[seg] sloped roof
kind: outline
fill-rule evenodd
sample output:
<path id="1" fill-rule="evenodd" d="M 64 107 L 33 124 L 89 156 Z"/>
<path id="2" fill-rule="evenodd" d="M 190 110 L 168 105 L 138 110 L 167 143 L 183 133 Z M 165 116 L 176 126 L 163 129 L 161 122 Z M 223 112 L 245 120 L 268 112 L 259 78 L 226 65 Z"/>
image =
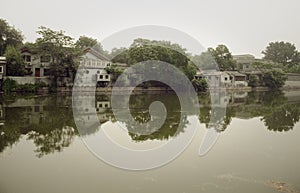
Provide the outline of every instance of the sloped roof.
<path id="1" fill-rule="evenodd" d="M 243 77 L 247 75 L 240 73 L 237 71 L 225 71 L 227 74 L 235 76 L 243 76 Z"/>
<path id="2" fill-rule="evenodd" d="M 86 48 L 83 50 L 85 54 L 86 53 L 89 52 L 90 53 L 97 57 L 98 58 L 102 60 L 105 60 L 110 61 L 110 59 L 104 55 L 94 49 L 90 47 Z"/>
<path id="3" fill-rule="evenodd" d="M 237 61 L 237 63 L 251 63 L 255 61 L 255 57 L 253 55 L 249 54 L 245 54 L 241 55 L 233 55 L 233 59 Z"/>

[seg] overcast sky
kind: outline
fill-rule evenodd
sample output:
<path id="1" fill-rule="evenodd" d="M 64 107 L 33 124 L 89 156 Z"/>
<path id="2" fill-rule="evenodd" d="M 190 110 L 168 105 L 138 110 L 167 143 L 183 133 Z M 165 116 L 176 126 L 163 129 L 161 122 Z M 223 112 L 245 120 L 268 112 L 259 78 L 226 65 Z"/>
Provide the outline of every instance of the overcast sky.
<path id="1" fill-rule="evenodd" d="M 27 0 L 23 1 L 9 0 L 0 0 L 0 17 L 7 20 L 10 24 L 21 30 L 25 36 L 27 41 L 33 41 L 37 38 L 36 31 L 39 26 L 45 26 L 57 30 L 64 30 L 69 35 L 75 38 L 84 35 L 96 38 L 100 41 L 115 32 L 131 27 L 143 25 L 161 25 L 175 28 L 188 34 L 195 38 L 205 47 L 214 47 L 219 44 L 224 44 L 228 46 L 233 54 L 240 54 L 249 53 L 261 58 L 261 52 L 267 45 L 271 41 L 288 41 L 295 44 L 298 49 L 300 49 L 300 15 L 299 11 L 300 5 L 300 0 L 244 0 L 221 0 L 217 1 L 211 0 L 178 1 L 174 0 L 122 0 L 118 1 L 112 0 L 103 1 L 89 0 L 82 1 L 60 0 L 43 1 L 41 0 Z"/>

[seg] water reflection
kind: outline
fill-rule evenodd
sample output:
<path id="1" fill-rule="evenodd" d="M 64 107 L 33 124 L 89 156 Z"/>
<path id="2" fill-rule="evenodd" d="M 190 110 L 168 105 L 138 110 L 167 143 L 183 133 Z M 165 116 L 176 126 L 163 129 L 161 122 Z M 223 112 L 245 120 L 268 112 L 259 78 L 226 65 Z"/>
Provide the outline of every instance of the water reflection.
<path id="1" fill-rule="evenodd" d="M 61 151 L 72 143 L 75 137 L 79 135 L 75 125 L 73 117 L 71 96 L 34 96 L 32 97 L 6 97 L 0 99 L 0 152 L 16 143 L 23 137 L 33 142 L 36 148 L 35 151 L 37 157 L 41 157 L 48 154 Z M 213 126 L 221 133 L 225 131 L 231 123 L 233 118 L 248 119 L 259 117 L 264 124 L 267 130 L 279 132 L 286 132 L 292 130 L 300 117 L 300 93 L 294 92 L 285 93 L 279 92 L 229 92 L 218 96 L 220 103 L 224 102 L 227 103 L 226 113 L 222 122 L 216 122 Z M 193 115 L 185 112 L 180 112 L 180 104 L 176 95 L 170 94 L 141 94 L 131 96 L 130 101 L 130 107 L 131 113 L 136 121 L 140 123 L 147 123 L 151 118 L 148 109 L 149 105 L 154 101 L 160 101 L 165 104 L 167 112 L 166 120 L 160 129 L 145 136 L 140 130 L 152 128 L 141 128 L 134 125 L 128 120 L 117 120 L 126 126 L 128 133 L 132 140 L 139 142 L 150 140 L 167 140 L 185 131 L 188 121 L 188 117 Z M 95 104 L 85 105 L 90 107 L 81 110 L 88 114 L 94 110 L 97 114 L 98 119 L 102 124 L 109 122 L 115 124 L 116 120 L 110 106 L 110 95 L 97 95 Z M 198 95 L 200 107 L 199 121 L 208 128 L 212 128 L 210 121 L 213 116 L 209 94 L 204 94 Z M 91 129 L 86 132 L 86 136 L 92 134 L 98 131 L 96 127 Z"/>

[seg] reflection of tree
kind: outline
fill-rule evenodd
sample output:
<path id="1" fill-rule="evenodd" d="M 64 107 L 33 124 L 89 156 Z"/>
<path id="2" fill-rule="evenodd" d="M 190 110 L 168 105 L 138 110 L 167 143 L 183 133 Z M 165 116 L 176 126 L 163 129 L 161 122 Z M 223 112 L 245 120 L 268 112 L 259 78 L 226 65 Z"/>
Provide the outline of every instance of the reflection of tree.
<path id="1" fill-rule="evenodd" d="M 243 104 L 228 103 L 223 121 L 217 122 L 213 125 L 209 125 L 211 119 L 213 115 L 212 109 L 209 101 L 211 96 L 207 95 L 199 95 L 200 113 L 199 118 L 200 122 L 205 124 L 207 128 L 213 127 L 218 129 L 218 131 L 223 131 L 227 128 L 231 121 L 233 117 L 245 119 L 256 117 L 262 117 L 261 119 L 265 124 L 268 130 L 277 131 L 287 131 L 293 129 L 295 123 L 299 121 L 300 115 L 300 102 L 296 101 L 297 102 L 290 103 L 284 95 L 283 93 L 278 91 L 279 92 L 250 92 L 245 99 Z M 227 95 L 231 95 L 228 92 Z"/>
<path id="2" fill-rule="evenodd" d="M 66 127 L 51 130 L 45 133 L 37 133 L 39 132 L 31 131 L 28 135 L 28 139 L 29 139 L 33 140 L 38 149 L 34 151 L 37 152 L 37 157 L 41 157 L 48 154 L 56 152 L 61 152 L 64 148 L 69 146 L 73 140 L 73 139 L 76 133 L 77 134 L 76 130 L 72 127 L 64 126 Z"/>
<path id="3" fill-rule="evenodd" d="M 261 119 L 265 124 L 269 130 L 282 132 L 283 131 L 288 131 L 293 129 L 295 125 L 295 123 L 299 121 L 300 113 L 300 104 L 295 104 L 297 105 L 291 104 L 285 104 L 283 105 L 278 107 L 272 108 L 268 114 L 264 115 Z"/>
<path id="4" fill-rule="evenodd" d="M 4 125 L 0 126 L 0 152 L 4 151 L 5 148 L 9 146 L 11 146 L 18 141 L 21 136 L 21 134 L 19 130 L 19 128 L 21 125 L 22 118 L 21 120 L 21 113 L 20 108 L 15 108 L 13 109 L 7 109 L 6 112 L 6 116 Z"/>
<path id="5" fill-rule="evenodd" d="M 226 110 L 224 113 L 224 109 L 217 106 L 213 108 L 212 107 L 211 102 L 211 98 L 209 94 L 199 94 L 198 97 L 200 105 L 200 112 L 199 117 L 200 123 L 204 123 L 207 129 L 208 128 L 213 128 L 220 132 L 224 131 L 228 126 L 231 122 L 233 116 L 234 118 L 236 110 L 237 109 L 227 106 Z M 221 94 L 219 100 L 221 101 L 225 99 Z"/>
<path id="6" fill-rule="evenodd" d="M 175 94 L 165 94 L 163 95 L 137 95 L 131 96 L 130 101 L 130 105 L 131 113 L 133 117 L 136 122 L 134 123 L 127 120 L 123 120 L 125 123 L 130 135 L 133 140 L 138 141 L 152 140 L 156 139 L 163 140 L 175 136 L 179 133 L 184 131 L 184 129 L 188 123 L 187 116 L 185 112 L 181 112 L 181 108 L 179 100 Z M 142 128 L 137 125 L 140 123 L 146 123 L 151 119 L 148 108 L 153 101 L 158 101 L 162 102 L 165 106 L 167 110 L 167 116 L 165 121 L 159 130 L 155 131 L 148 135 L 140 135 L 138 130 L 152 129 L 147 127 Z M 183 114 L 181 119 L 181 113 Z"/>
<path id="7" fill-rule="evenodd" d="M 28 139 L 32 139 L 37 148 L 36 152 L 38 157 L 51 153 L 62 151 L 63 148 L 69 146 L 73 140 L 74 136 L 78 135 L 73 118 L 71 103 L 71 97 L 52 97 L 47 97 L 31 99 L 31 101 L 25 100 L 18 103 L 21 107 L 6 107 L 5 125 L 0 128 L 0 133 L 4 131 L 5 135 L 1 136 L 1 147 L 0 151 L 3 151 L 4 147 L 12 144 L 16 142 L 22 134 L 27 135 Z"/>

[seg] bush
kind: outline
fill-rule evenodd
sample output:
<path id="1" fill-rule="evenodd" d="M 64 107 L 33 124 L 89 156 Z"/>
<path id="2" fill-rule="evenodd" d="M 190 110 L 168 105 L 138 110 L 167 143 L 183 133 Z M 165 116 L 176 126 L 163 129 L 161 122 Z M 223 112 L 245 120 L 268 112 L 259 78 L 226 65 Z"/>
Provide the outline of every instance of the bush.
<path id="1" fill-rule="evenodd" d="M 248 85 L 252 87 L 256 87 L 259 86 L 259 80 L 257 76 L 255 75 L 251 75 L 250 74 L 249 79 Z"/>
<path id="2" fill-rule="evenodd" d="M 273 71 L 269 71 L 265 73 L 264 72 L 263 80 L 266 86 L 272 89 L 277 89 L 282 87 L 283 85 L 284 87 L 285 82 L 287 79 L 287 77 L 283 71 L 279 70 L 271 70 Z"/>
<path id="3" fill-rule="evenodd" d="M 13 92 L 16 91 L 18 85 L 16 81 L 8 78 L 9 79 L 5 79 L 3 83 L 3 87 L 2 87 L 5 93 Z"/>
<path id="4" fill-rule="evenodd" d="M 3 89 L 5 93 L 16 92 L 26 92 L 33 93 L 37 92 L 38 89 L 43 87 L 47 86 L 46 83 L 42 82 L 40 82 L 33 84 L 28 83 L 24 84 L 18 84 L 15 80 L 7 78 L 3 83 Z"/>
<path id="5" fill-rule="evenodd" d="M 196 91 L 204 92 L 205 91 L 208 89 L 208 85 L 206 80 L 204 79 L 193 79 L 192 81 L 192 85 L 193 85 Z"/>

